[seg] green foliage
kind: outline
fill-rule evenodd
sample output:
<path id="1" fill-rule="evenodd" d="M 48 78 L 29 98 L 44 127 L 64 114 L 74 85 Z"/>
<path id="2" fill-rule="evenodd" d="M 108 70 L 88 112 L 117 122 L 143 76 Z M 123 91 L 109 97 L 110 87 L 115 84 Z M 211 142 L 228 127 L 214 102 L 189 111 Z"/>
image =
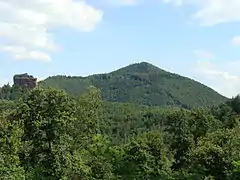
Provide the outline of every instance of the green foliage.
<path id="1" fill-rule="evenodd" d="M 145 133 L 125 146 L 124 149 L 125 153 L 120 164 L 119 172 L 123 179 L 167 179 L 170 173 L 170 169 L 173 159 L 173 157 L 164 143 L 163 133 L 159 132 L 148 132 L 150 133 Z"/>
<path id="2" fill-rule="evenodd" d="M 197 142 L 198 138 L 205 137 L 208 132 L 212 132 L 223 127 L 223 126 L 222 122 L 214 117 L 209 110 L 199 109 L 195 110 L 193 110 L 190 115 L 191 117 L 190 124 L 191 128 L 191 133 L 192 133 L 194 137 L 194 141 Z"/>
<path id="3" fill-rule="evenodd" d="M 239 180 L 240 178 L 240 161 L 235 161 L 234 163 L 233 161 L 234 169 L 231 173 L 230 178 L 232 180 Z"/>
<path id="4" fill-rule="evenodd" d="M 4 85 L 4 86 L 0 88 L 0 99 L 10 100 L 11 96 L 11 93 L 12 89 L 10 85 L 8 84 L 6 85 Z"/>
<path id="5" fill-rule="evenodd" d="M 16 86 L 12 86 L 12 87 L 8 84 L 0 88 L 0 100 L 16 100 L 25 96 L 25 95 L 28 91 L 28 89 L 23 88 Z"/>
<path id="6" fill-rule="evenodd" d="M 196 170 L 198 174 L 204 177 L 211 176 L 218 180 L 222 180 L 226 179 L 231 171 L 233 171 L 234 167 L 232 163 L 236 161 L 240 158 L 240 135 L 239 130 L 234 129 L 230 130 L 226 130 L 222 129 L 224 130 L 219 130 L 212 133 L 207 134 L 206 137 L 201 138 L 198 143 L 197 147 L 192 150 L 190 154 L 190 159 L 195 172 Z"/>
<path id="7" fill-rule="evenodd" d="M 86 147 L 91 140 L 93 136 L 99 132 L 99 112 L 98 110 L 101 106 L 101 102 L 102 104 L 100 97 L 101 96 L 99 90 L 93 87 L 89 87 L 87 92 L 85 93 L 80 97 L 76 100 L 74 110 L 74 116 L 76 120 L 73 123 L 71 127 L 68 125 L 72 137 L 74 137 L 74 145 L 75 149 L 79 148 L 79 146 L 84 147 Z"/>
<path id="8" fill-rule="evenodd" d="M 102 179 L 114 179 L 115 175 L 113 173 L 113 166 L 111 163 L 111 153 L 110 144 L 107 138 L 99 134 L 98 134 L 94 136 L 93 136 L 92 140 L 86 148 L 85 155 L 87 157 L 86 163 L 90 168 L 91 172 L 90 177 L 92 179 L 97 179 L 95 180 Z"/>
<path id="9" fill-rule="evenodd" d="M 240 95 L 237 96 L 232 99 L 232 100 L 227 102 L 226 104 L 228 104 L 233 110 L 235 112 L 238 114 L 240 114 Z"/>
<path id="10" fill-rule="evenodd" d="M 20 123 L 16 121 L 12 121 L 11 117 L 9 113 L 3 113 L 5 114 L 1 114 L 0 119 L 0 175 L 1 179 L 16 180 L 24 180 L 25 178 L 25 173 L 23 167 L 21 166 L 20 159 L 18 155 L 22 146 L 21 139 L 23 132 L 21 128 L 21 124 Z"/>
<path id="11" fill-rule="evenodd" d="M 5 87 L 5 96 L 10 89 L 10 97 L 0 101 L 0 179 L 21 180 L 113 180 L 119 179 L 140 180 L 182 180 L 237 180 L 240 176 L 240 149 L 239 96 L 224 103 L 209 108 L 193 109 L 186 109 L 171 106 L 159 107 L 148 106 L 137 104 L 102 101 L 100 90 L 92 86 L 85 89 L 81 89 L 81 96 L 72 96 L 63 91 L 55 89 L 44 89 L 38 88 L 24 92 L 20 95 L 16 95 L 16 99 L 12 98 L 13 87 Z M 142 64 L 139 66 L 133 65 L 129 67 L 112 73 L 126 77 L 124 73 L 129 75 L 133 71 L 137 73 L 148 73 L 165 74 L 167 73 L 147 64 Z M 102 80 L 111 78 L 103 75 Z M 76 90 L 79 82 L 76 77 Z"/>
<path id="12" fill-rule="evenodd" d="M 175 161 L 173 165 L 174 169 L 178 170 L 187 166 L 188 153 L 191 147 L 193 147 L 194 143 L 194 137 L 191 131 L 191 126 L 190 122 L 191 122 L 190 112 L 185 110 L 181 110 L 169 114 L 167 118 L 166 127 L 165 129 L 168 134 L 168 139 L 170 143 L 171 150 L 176 152 L 174 154 Z"/>
<path id="13" fill-rule="evenodd" d="M 221 121 L 223 126 L 227 128 L 232 128 L 238 125 L 239 125 L 240 115 L 235 112 L 232 106 L 231 101 L 234 101 L 235 99 L 235 98 L 225 103 L 211 108 L 212 113 L 216 119 L 220 120 Z"/>
<path id="14" fill-rule="evenodd" d="M 14 101 L 4 100 L 0 100 L 0 114 L 5 113 L 11 111 L 16 108 L 16 103 L 12 102 Z"/>
<path id="15" fill-rule="evenodd" d="M 63 92 L 55 90 L 46 90 L 36 89 L 31 92 L 28 97 L 21 104 L 17 109 L 15 118 L 19 121 L 23 122 L 24 135 L 23 137 L 24 141 L 24 145 L 29 147 L 23 150 L 22 161 L 26 170 L 31 177 L 28 178 L 33 179 L 65 179 L 68 175 L 68 164 L 72 163 L 68 161 L 72 160 L 69 158 L 70 154 L 69 149 L 70 143 L 72 139 L 69 135 L 67 131 L 67 126 L 72 123 L 73 119 L 73 112 L 72 105 L 71 101 L 67 95 Z"/>
<path id="16" fill-rule="evenodd" d="M 90 81 L 87 79 L 82 77 L 56 76 L 53 78 L 48 78 L 44 81 L 40 82 L 40 85 L 38 86 L 47 88 L 49 87 L 59 89 L 61 89 L 67 92 L 71 95 L 75 97 L 77 97 L 81 94 L 84 93 L 89 86 L 92 85 Z"/>

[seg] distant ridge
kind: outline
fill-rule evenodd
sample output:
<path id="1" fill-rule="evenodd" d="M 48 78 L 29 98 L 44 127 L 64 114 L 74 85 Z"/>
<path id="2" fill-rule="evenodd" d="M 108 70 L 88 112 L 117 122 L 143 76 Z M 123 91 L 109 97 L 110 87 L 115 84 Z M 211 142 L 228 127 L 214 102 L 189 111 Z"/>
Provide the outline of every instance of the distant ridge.
<path id="1" fill-rule="evenodd" d="M 100 89 L 104 100 L 115 102 L 126 102 L 145 105 L 156 106 L 174 106 L 190 108 L 209 106 L 221 103 L 227 100 L 227 98 L 221 95 L 212 89 L 194 80 L 166 71 L 146 62 L 139 63 L 136 63 L 119 69 L 110 73 L 101 74 L 97 74 L 86 77 L 52 76 L 39 83 L 43 87 L 52 87 L 62 89 L 73 95 L 79 95 L 85 91 L 88 86 L 92 85 Z"/>

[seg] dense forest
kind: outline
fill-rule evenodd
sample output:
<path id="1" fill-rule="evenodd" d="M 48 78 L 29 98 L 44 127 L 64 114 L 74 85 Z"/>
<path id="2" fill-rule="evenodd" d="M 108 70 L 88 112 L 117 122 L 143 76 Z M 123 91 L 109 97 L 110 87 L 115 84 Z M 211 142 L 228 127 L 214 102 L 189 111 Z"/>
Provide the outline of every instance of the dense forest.
<path id="1" fill-rule="evenodd" d="M 206 108 L 198 108 L 188 109 L 179 107 L 151 106 L 137 104 L 102 101 L 101 90 L 91 86 L 82 94 L 76 98 L 61 90 L 46 88 L 36 88 L 32 90 L 26 90 L 6 85 L 1 92 L 0 111 L 0 179 L 17 180 L 103 180 L 117 179 L 134 180 L 239 180 L 240 178 L 240 96 L 236 97 L 219 104 Z"/>
<path id="2" fill-rule="evenodd" d="M 93 75 L 86 77 L 79 77 L 57 76 L 50 77 L 39 83 L 39 87 L 46 88 L 50 87 L 64 90 L 73 96 L 79 96 L 91 85 L 101 90 L 102 99 L 106 101 L 131 103 L 152 106 L 175 106 L 187 108 L 193 108 L 212 105 L 216 105 L 227 100 L 227 98 L 221 95 L 212 89 L 200 83 L 186 77 L 180 76 L 180 75 L 168 72 L 146 62 L 134 64 L 130 65 L 110 73 Z"/>

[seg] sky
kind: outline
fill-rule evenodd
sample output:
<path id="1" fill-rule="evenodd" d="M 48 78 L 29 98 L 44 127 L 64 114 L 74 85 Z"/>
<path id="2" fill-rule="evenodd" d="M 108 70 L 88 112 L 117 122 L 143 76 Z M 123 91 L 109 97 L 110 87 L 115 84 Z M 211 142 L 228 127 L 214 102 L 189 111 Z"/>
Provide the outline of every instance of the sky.
<path id="1" fill-rule="evenodd" d="M 13 75 L 26 72 L 39 78 L 40 80 L 53 75 L 69 75 L 86 76 L 92 74 L 109 72 L 130 64 L 145 61 L 153 64 L 163 69 L 189 77 L 209 86 L 225 96 L 230 97 L 237 95 L 240 91 L 240 0 L 234 0 L 30 0 L 0 0 L 0 86 L 12 81 Z"/>

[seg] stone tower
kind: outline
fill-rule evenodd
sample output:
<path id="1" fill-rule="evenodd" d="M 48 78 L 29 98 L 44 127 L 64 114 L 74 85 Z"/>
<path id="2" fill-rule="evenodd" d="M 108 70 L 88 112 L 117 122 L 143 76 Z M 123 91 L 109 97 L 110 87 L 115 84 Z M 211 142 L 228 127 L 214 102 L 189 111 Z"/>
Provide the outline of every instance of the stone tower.
<path id="1" fill-rule="evenodd" d="M 24 74 L 15 75 L 13 78 L 14 84 L 14 85 L 26 88 L 28 88 L 32 89 L 36 87 L 37 85 L 37 78 L 32 77 L 34 76 L 29 75 L 26 73 Z"/>

